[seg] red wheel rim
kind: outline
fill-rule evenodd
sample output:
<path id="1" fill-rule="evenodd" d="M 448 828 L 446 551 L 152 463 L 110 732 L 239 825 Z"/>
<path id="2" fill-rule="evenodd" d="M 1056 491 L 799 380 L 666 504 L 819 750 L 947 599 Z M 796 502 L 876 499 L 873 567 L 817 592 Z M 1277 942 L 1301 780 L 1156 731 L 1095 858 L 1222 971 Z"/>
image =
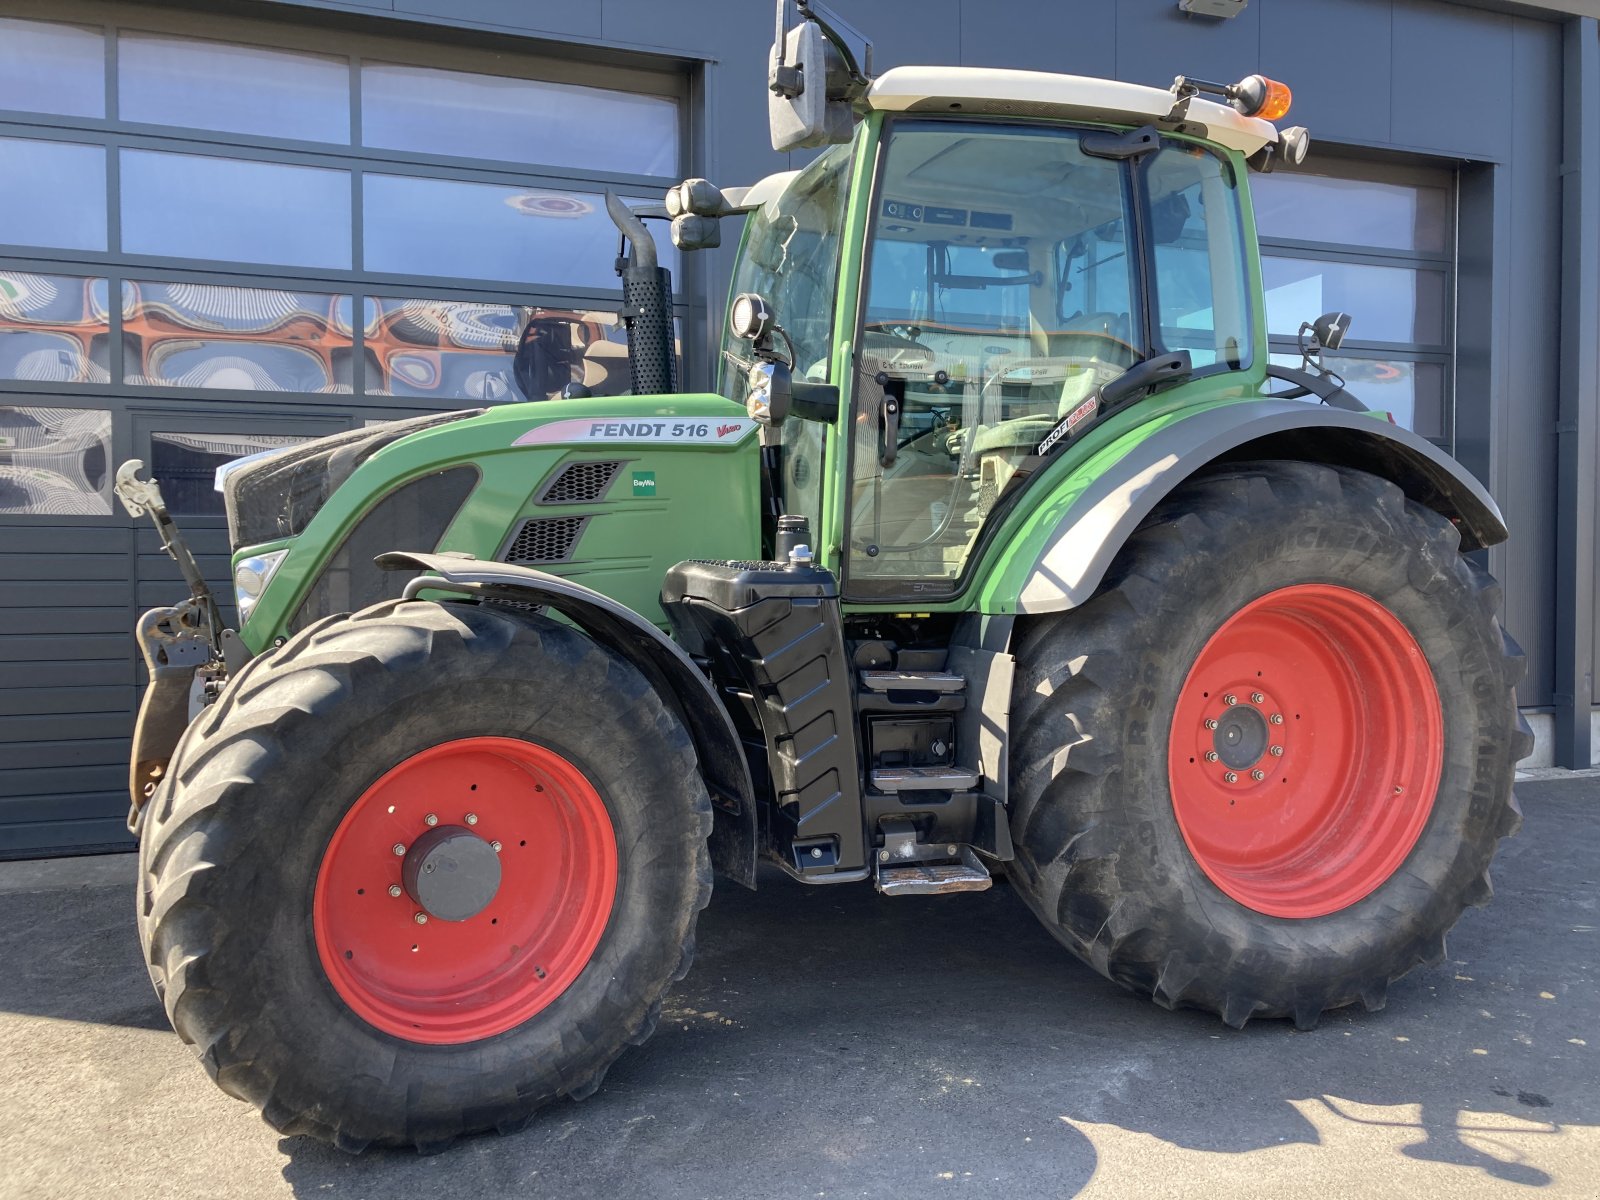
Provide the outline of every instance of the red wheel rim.
<path id="1" fill-rule="evenodd" d="M 1366 594 L 1335 585 L 1303 584 L 1272 591 L 1238 610 L 1206 643 L 1189 672 L 1175 708 L 1168 757 L 1170 791 L 1177 822 L 1196 862 L 1215 885 L 1239 903 L 1274 917 L 1311 918 L 1339 911 L 1369 895 L 1393 874 L 1413 849 L 1431 814 L 1442 768 L 1443 726 L 1438 690 L 1425 657 L 1414 637 L 1393 613 Z"/>
<path id="2" fill-rule="evenodd" d="M 612 911 L 618 874 L 615 835 L 604 801 L 580 770 L 547 747 L 509 738 L 483 737 L 449 741 L 404 760 L 371 785 L 347 812 L 324 852 L 314 891 L 313 924 L 319 958 L 337 993 L 365 1022 L 411 1042 L 449 1045 L 489 1037 L 515 1027 L 546 1008 L 576 980 L 592 957 Z M 429 914 L 404 886 L 405 854 L 425 835 L 438 828 L 499 844 L 500 884 L 485 908 L 464 920 L 416 919 Z"/>

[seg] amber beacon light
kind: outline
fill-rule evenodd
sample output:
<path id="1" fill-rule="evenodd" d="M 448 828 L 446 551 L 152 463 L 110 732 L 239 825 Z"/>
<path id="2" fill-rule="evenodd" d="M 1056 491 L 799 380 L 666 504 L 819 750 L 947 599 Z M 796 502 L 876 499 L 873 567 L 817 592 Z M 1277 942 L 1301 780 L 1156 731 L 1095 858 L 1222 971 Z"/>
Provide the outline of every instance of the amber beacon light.
<path id="1" fill-rule="evenodd" d="M 1287 115 L 1291 107 L 1292 91 L 1287 85 L 1261 75 L 1253 75 L 1230 87 L 1228 99 L 1245 115 L 1275 121 Z"/>

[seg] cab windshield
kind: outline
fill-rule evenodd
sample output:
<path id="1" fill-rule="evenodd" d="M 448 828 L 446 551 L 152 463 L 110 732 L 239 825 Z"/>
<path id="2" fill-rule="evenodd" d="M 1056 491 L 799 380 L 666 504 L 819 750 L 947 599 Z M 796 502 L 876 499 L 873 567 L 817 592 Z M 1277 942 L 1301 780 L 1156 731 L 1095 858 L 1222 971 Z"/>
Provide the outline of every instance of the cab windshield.
<path id="1" fill-rule="evenodd" d="M 776 320 L 793 344 L 795 378 L 827 382 L 829 375 L 842 232 L 850 182 L 851 146 L 833 146 L 796 176 L 779 196 L 750 213 L 738 264 L 733 274 L 732 293 L 756 292 L 766 299 Z M 781 426 L 783 485 L 786 511 L 819 519 L 826 425 L 792 419 Z M 725 324 L 723 331 L 720 392 L 735 403 L 745 403 L 746 375 L 733 360 L 749 354 L 748 344 L 732 337 Z"/>

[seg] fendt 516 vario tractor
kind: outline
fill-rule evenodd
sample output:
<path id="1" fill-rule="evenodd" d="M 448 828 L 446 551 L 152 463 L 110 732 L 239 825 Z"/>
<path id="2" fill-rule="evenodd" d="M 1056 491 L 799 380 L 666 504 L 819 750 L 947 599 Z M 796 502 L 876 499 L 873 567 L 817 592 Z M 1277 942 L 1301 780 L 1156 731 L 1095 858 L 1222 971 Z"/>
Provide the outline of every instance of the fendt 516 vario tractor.
<path id="1" fill-rule="evenodd" d="M 141 841 L 138 929 L 170 1020 L 224 1090 L 259 1106 L 272 1125 L 356 1150 L 373 1143 L 438 1148 L 473 1130 L 519 1128 L 547 1101 L 592 1093 L 612 1060 L 651 1034 L 668 987 L 685 973 L 714 874 L 751 888 L 764 860 L 804 886 L 868 886 L 911 901 L 984 888 L 1000 872 L 1054 937 L 1100 973 L 1158 1004 L 1313 1025 L 1327 1008 L 1382 1005 L 1391 980 L 1438 959 L 1463 906 L 1485 902 L 1495 845 L 1518 826 L 1512 767 L 1531 745 L 1513 697 L 1523 658 L 1497 624 L 1498 588 L 1469 555 L 1508 536 L 1490 495 L 1443 452 L 1355 400 L 1321 360 L 1349 324 L 1338 312 L 1305 323 L 1299 368 L 1271 362 L 1248 176 L 1304 157 L 1306 131 L 1276 128 L 1290 93 L 1259 75 L 1229 86 L 1181 77 L 1168 89 L 1036 72 L 899 67 L 874 76 L 866 42 L 816 4 L 780 5 L 768 100 L 776 148 L 822 147 L 811 165 L 734 190 L 691 179 L 666 196 L 676 244 L 712 246 L 735 216 L 744 222 L 715 394 L 676 392 L 669 281 L 639 215 L 614 202 L 634 394 L 565 397 L 375 425 L 223 467 L 240 628 L 229 631 L 158 495 L 127 463 L 117 485 L 129 508 L 152 513 L 191 583 L 190 600 L 143 617 L 138 636 L 151 672 L 131 764 L 132 826 Z"/>

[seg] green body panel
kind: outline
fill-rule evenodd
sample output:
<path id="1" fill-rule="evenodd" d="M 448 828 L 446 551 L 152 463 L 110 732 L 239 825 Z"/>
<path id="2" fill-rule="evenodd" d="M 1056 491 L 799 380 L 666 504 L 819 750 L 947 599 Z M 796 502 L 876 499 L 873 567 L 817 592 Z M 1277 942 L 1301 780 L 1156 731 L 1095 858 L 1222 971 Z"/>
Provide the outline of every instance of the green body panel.
<path id="1" fill-rule="evenodd" d="M 658 600 L 662 577 L 673 563 L 696 557 L 759 557 L 758 437 L 741 409 L 716 395 L 689 395 L 549 401 L 496 407 L 476 417 L 418 432 L 378 451 L 338 488 L 297 538 L 238 550 L 234 561 L 271 549 L 290 548 L 239 635 L 257 653 L 288 632 L 289 624 L 308 588 L 363 514 L 393 489 L 419 477 L 465 463 L 477 467 L 481 477 L 437 548 L 493 561 L 526 517 L 589 516 L 570 561 L 538 567 L 592 587 L 664 626 Z M 624 464 L 602 499 L 593 503 L 534 505 L 541 484 L 569 461 L 624 459 Z M 714 440 L 722 429 L 727 441 L 675 443 L 669 440 L 681 425 Z M 542 429 L 559 439 L 543 444 L 514 444 Z M 391 549 L 431 551 L 433 546 L 396 545 Z M 558 421 L 571 423 L 557 431 L 546 428 Z"/>

